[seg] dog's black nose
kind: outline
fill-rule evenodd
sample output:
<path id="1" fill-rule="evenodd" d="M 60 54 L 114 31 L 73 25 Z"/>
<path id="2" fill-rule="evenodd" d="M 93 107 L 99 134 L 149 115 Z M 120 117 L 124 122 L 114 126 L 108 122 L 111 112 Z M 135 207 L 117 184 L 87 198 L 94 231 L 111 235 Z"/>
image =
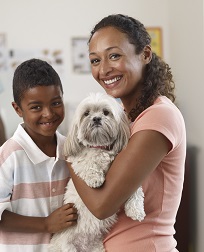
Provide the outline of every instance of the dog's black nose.
<path id="1" fill-rule="evenodd" d="M 94 117 L 93 120 L 95 124 L 101 124 L 101 117 Z"/>

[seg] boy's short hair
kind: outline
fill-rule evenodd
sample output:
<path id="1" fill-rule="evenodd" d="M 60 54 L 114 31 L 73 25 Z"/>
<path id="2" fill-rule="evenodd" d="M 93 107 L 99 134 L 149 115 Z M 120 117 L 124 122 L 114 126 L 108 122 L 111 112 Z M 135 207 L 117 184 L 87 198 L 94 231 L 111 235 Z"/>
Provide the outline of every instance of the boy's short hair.
<path id="1" fill-rule="evenodd" d="M 52 66 L 45 61 L 38 59 L 32 59 L 25 61 L 19 65 L 16 69 L 14 73 L 13 82 L 13 94 L 14 100 L 17 104 L 19 107 L 25 91 L 26 91 L 37 86 L 50 86 L 52 85 L 59 86 L 63 95 L 63 89 L 61 81 L 59 76 Z"/>

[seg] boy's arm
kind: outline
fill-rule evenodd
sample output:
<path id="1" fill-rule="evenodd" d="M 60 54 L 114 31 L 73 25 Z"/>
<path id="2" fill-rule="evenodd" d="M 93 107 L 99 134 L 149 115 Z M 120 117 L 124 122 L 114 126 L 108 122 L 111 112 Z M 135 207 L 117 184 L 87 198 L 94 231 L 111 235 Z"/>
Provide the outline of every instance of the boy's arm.
<path id="1" fill-rule="evenodd" d="M 9 232 L 15 232 L 38 233 L 55 233 L 71 226 L 75 225 L 77 220 L 77 215 L 76 210 L 73 206 L 73 204 L 67 204 L 57 209 L 47 217 L 36 217 L 24 216 L 5 210 L 2 214 L 1 218 L 0 225 L 1 230 Z"/>
<path id="2" fill-rule="evenodd" d="M 29 233 L 34 232 L 43 232 L 41 233 L 48 232 L 47 230 L 46 232 L 45 218 L 47 217 L 34 217 L 24 216 L 5 210 L 2 214 L 1 218 L 0 225 L 1 230 L 9 232 L 25 232 Z"/>

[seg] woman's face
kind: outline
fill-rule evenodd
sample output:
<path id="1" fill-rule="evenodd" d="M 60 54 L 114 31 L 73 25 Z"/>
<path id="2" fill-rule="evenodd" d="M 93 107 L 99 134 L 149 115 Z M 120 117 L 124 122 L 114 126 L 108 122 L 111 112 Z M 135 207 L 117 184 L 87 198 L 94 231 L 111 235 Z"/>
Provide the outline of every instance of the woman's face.
<path id="1" fill-rule="evenodd" d="M 121 98 L 122 101 L 129 100 L 130 102 L 137 97 L 140 91 L 142 82 L 143 75 L 143 71 L 146 64 L 143 53 L 136 55 L 135 49 L 134 45 L 129 43 L 128 39 L 126 34 L 121 32 L 115 28 L 111 27 L 106 27 L 100 29 L 94 33 L 89 45 L 89 55 L 91 64 L 92 74 L 95 79 L 105 90 L 109 94 L 116 98 Z"/>

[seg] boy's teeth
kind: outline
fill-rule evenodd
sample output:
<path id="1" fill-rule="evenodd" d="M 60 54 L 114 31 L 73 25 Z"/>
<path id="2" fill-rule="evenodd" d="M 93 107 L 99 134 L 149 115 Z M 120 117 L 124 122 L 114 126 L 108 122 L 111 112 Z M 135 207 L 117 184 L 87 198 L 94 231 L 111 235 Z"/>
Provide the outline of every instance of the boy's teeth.
<path id="1" fill-rule="evenodd" d="M 120 77 L 114 77 L 116 78 L 109 80 L 103 82 L 108 85 L 113 83 L 117 81 L 118 80 L 120 80 Z"/>

